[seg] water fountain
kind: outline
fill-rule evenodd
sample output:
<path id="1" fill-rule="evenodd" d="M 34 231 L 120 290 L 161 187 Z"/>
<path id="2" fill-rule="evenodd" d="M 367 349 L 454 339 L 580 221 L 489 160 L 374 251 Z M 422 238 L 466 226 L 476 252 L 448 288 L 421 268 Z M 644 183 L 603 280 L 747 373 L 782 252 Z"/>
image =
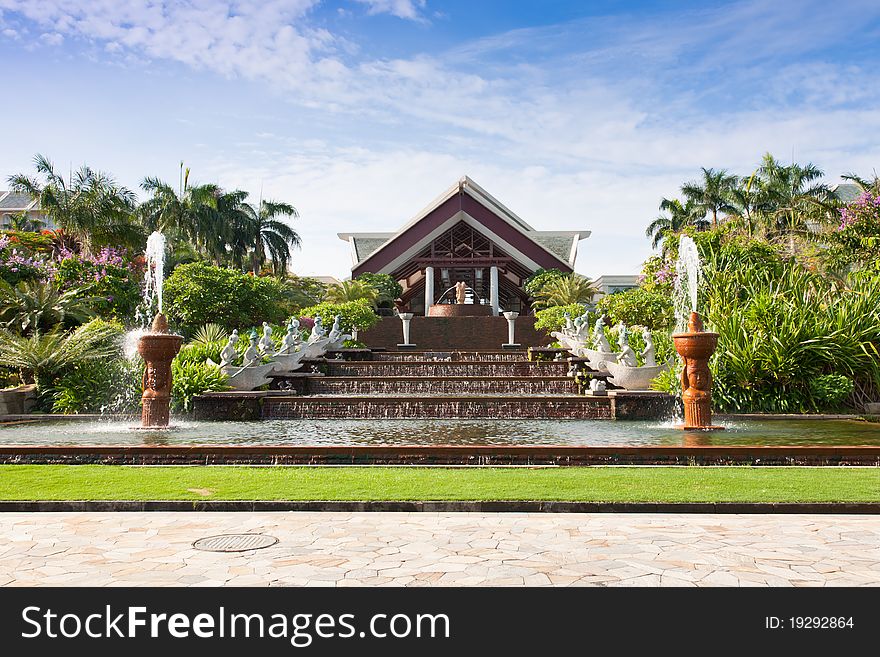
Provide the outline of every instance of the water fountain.
<path id="1" fill-rule="evenodd" d="M 700 275 L 700 261 L 696 245 L 690 237 L 682 235 L 676 269 L 675 302 L 679 331 L 672 336 L 676 350 L 682 358 L 684 365 L 681 378 L 685 419 L 681 428 L 685 430 L 719 430 L 725 427 L 712 425 L 711 406 L 711 391 L 712 379 L 708 362 L 717 347 L 718 334 L 705 331 L 702 319 L 697 312 L 697 292 Z M 682 330 L 686 321 L 686 330 Z"/>
<path id="2" fill-rule="evenodd" d="M 162 290 L 164 275 L 164 261 L 165 239 L 161 233 L 155 232 L 149 236 L 146 249 L 145 300 L 149 309 L 154 298 L 157 304 L 158 311 L 153 320 L 150 330 L 142 334 L 138 340 L 137 350 L 146 363 L 146 367 L 142 384 L 142 420 L 141 424 L 143 428 L 163 428 L 168 426 L 169 421 L 172 381 L 171 362 L 179 351 L 183 341 L 182 336 L 169 333 L 167 320 L 163 312 Z"/>

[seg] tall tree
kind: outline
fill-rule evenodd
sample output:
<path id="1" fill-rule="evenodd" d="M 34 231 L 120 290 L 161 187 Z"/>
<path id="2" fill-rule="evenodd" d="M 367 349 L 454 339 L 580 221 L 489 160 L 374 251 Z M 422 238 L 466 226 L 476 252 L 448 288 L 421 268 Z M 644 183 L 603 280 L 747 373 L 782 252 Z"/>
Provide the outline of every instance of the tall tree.
<path id="1" fill-rule="evenodd" d="M 142 233 L 133 220 L 136 198 L 134 192 L 119 184 L 108 174 L 83 166 L 71 174 L 67 180 L 55 170 L 53 163 L 45 156 L 38 154 L 33 158 L 37 176 L 22 174 L 10 176 L 8 181 L 14 191 L 29 194 L 38 200 L 41 210 L 54 221 L 57 226 L 85 250 L 93 250 L 97 247 L 108 245 L 117 245 L 133 246 L 141 241 Z"/>
<path id="2" fill-rule="evenodd" d="M 652 249 L 662 244 L 665 253 L 667 239 L 677 237 L 687 226 L 693 226 L 700 230 L 705 230 L 710 225 L 705 218 L 705 214 L 696 209 L 693 201 L 689 200 L 684 204 L 678 199 L 669 199 L 663 198 L 659 206 L 661 214 L 650 223 L 646 230 L 646 236 L 652 239 Z"/>
<path id="3" fill-rule="evenodd" d="M 701 167 L 702 179 L 684 184 L 681 188 L 681 192 L 687 200 L 693 202 L 695 210 L 702 212 L 703 216 L 712 215 L 712 228 L 717 227 L 719 212 L 727 212 L 734 209 L 730 199 L 730 192 L 735 186 L 737 182 L 737 177 L 728 173 L 724 170 L 717 171 L 711 168 Z"/>
<path id="4" fill-rule="evenodd" d="M 229 237 L 230 247 L 238 260 L 249 259 L 250 270 L 257 276 L 268 256 L 271 261 L 274 272 L 279 275 L 286 272 L 292 256 L 292 250 L 301 246 L 301 239 L 297 232 L 280 218 L 298 218 L 298 211 L 288 203 L 264 200 L 257 206 L 242 202 L 238 208 L 237 221 L 232 223 L 232 233 Z"/>
<path id="5" fill-rule="evenodd" d="M 154 176 L 145 178 L 141 186 L 150 196 L 138 209 L 147 232 L 160 231 L 177 241 L 184 241 L 197 253 L 217 261 L 224 250 L 223 236 L 224 230 L 221 212 L 223 192 L 218 186 L 213 184 L 191 185 L 189 181 L 189 169 L 183 169 L 181 164 L 181 178 L 178 189 Z"/>
<path id="6" fill-rule="evenodd" d="M 785 166 L 768 153 L 763 156 L 762 164 L 758 171 L 761 198 L 760 211 L 770 237 L 808 233 L 812 224 L 823 221 L 828 212 L 829 188 L 823 183 L 817 181 L 825 174 L 813 164 L 800 165 L 795 163 Z"/>

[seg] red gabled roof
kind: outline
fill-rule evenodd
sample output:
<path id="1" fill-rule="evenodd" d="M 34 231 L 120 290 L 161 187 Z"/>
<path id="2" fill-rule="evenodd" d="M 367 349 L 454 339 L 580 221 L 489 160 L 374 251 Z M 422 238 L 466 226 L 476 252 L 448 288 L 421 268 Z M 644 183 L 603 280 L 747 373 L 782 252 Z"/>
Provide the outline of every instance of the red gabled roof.
<path id="1" fill-rule="evenodd" d="M 466 176 L 445 194 L 375 251 L 356 264 L 352 271 L 352 278 L 367 272 L 383 272 L 403 254 L 428 242 L 430 237 L 452 218 L 461 212 L 469 216 L 491 236 L 507 244 L 541 268 L 556 268 L 566 272 L 572 272 L 570 264 L 533 239 L 528 233 L 536 233 L 531 227 L 485 192 Z M 589 231 L 582 231 L 585 238 Z"/>

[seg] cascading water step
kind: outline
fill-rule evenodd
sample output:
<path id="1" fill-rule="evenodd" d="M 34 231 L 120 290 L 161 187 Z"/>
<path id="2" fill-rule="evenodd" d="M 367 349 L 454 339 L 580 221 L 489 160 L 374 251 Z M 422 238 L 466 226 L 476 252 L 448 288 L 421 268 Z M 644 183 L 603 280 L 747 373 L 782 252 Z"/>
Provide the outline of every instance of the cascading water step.
<path id="1" fill-rule="evenodd" d="M 343 376 L 360 377 L 380 376 L 385 377 L 410 376 L 435 377 L 460 376 L 474 376 L 481 377 L 504 376 L 528 377 L 535 376 L 566 376 L 570 364 L 565 361 L 537 362 L 525 360 L 493 361 L 447 361 L 441 362 L 421 360 L 405 361 L 339 361 L 327 360 L 325 367 L 327 375 L 337 377 Z"/>
<path id="2" fill-rule="evenodd" d="M 423 361 L 427 360 L 440 361 L 496 361 L 527 360 L 527 351 L 483 351 L 479 352 L 459 351 L 408 351 L 404 352 L 373 352 L 372 361 Z"/>
<path id="3" fill-rule="evenodd" d="M 428 377 L 422 376 L 334 377 L 311 377 L 308 382 L 307 393 L 319 395 L 368 395 L 387 394 L 410 395 L 496 395 L 501 394 L 520 395 L 577 394 L 577 383 L 571 378 L 563 376 L 559 377 L 469 376 Z"/>
<path id="4" fill-rule="evenodd" d="M 262 419 L 440 419 L 444 418 L 479 419 L 614 419 L 614 403 L 613 397 L 551 396 L 531 396 L 497 396 L 443 397 L 353 396 L 267 397 L 262 404 Z"/>

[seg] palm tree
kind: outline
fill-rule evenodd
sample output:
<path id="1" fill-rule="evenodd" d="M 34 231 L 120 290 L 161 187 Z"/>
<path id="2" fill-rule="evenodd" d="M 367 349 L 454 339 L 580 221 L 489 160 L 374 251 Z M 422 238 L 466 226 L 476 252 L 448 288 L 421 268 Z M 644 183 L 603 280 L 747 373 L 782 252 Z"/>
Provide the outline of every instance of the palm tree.
<path id="1" fill-rule="evenodd" d="M 7 229 L 12 231 L 25 232 L 40 232 L 46 224 L 37 217 L 28 215 L 27 211 L 24 211 L 10 215 Z"/>
<path id="2" fill-rule="evenodd" d="M 37 154 L 34 159 L 37 176 L 32 178 L 24 174 L 9 176 L 8 181 L 14 191 L 29 194 L 38 200 L 41 209 L 65 232 L 87 251 L 103 245 L 121 245 L 132 246 L 141 241 L 141 232 L 132 219 L 136 198 L 132 191 L 116 183 L 110 175 L 84 166 L 71 174 L 68 180 L 56 172 L 53 163 L 43 155 Z"/>
<path id="3" fill-rule="evenodd" d="M 663 198 L 659 206 L 661 214 L 650 223 L 646 230 L 646 237 L 652 238 L 652 248 L 657 248 L 662 242 L 665 253 L 667 238 L 677 237 L 687 226 L 693 226 L 700 230 L 704 230 L 709 226 L 708 221 L 704 219 L 705 214 L 701 214 L 695 209 L 693 201 L 689 200 L 686 204 L 682 204 L 680 200 Z"/>
<path id="4" fill-rule="evenodd" d="M 747 234 L 750 238 L 755 230 L 764 202 L 765 195 L 757 178 L 758 171 L 754 171 L 748 178 L 744 178 L 739 184 L 730 190 L 729 194 L 732 208 L 728 217 L 736 222 L 738 230 L 744 223 Z"/>
<path id="5" fill-rule="evenodd" d="M 376 305 L 378 298 L 378 293 L 376 289 L 369 285 L 357 280 L 348 280 L 340 283 L 331 285 L 327 290 L 325 300 L 331 303 L 337 304 L 365 299 L 371 304 Z"/>
<path id="6" fill-rule="evenodd" d="M 219 208 L 223 193 L 218 186 L 212 184 L 189 185 L 189 168 L 184 170 L 181 162 L 181 181 L 177 190 L 171 185 L 154 177 L 146 177 L 140 186 L 151 196 L 139 207 L 139 213 L 147 232 L 161 231 L 175 240 L 186 242 L 197 253 L 217 260 L 225 249 L 223 240 L 224 226 Z"/>
<path id="7" fill-rule="evenodd" d="M 863 178 L 854 173 L 848 173 L 841 176 L 841 178 L 857 185 L 864 192 L 869 192 L 875 195 L 880 195 L 880 177 L 875 172 L 873 180 Z"/>
<path id="8" fill-rule="evenodd" d="M 792 235 L 796 233 L 809 233 L 812 224 L 822 220 L 828 213 L 827 201 L 829 196 L 829 190 L 826 184 L 815 182 L 825 174 L 813 164 L 800 165 L 795 163 L 783 165 L 770 154 L 766 153 L 763 158 L 762 164 L 758 171 L 762 200 L 761 214 L 770 236 Z"/>
<path id="9" fill-rule="evenodd" d="M 730 191 L 737 184 L 737 177 L 728 173 L 724 170 L 715 171 L 714 169 L 702 167 L 702 180 L 690 182 L 682 185 L 681 191 L 687 200 L 694 202 L 694 208 L 704 216 L 711 214 L 712 218 L 712 228 L 717 227 L 719 212 L 727 212 L 734 209 L 730 201 Z"/>
<path id="10" fill-rule="evenodd" d="M 536 296 L 533 307 L 537 309 L 574 304 L 590 304 L 594 296 L 598 291 L 589 279 L 577 274 L 568 274 L 549 281 Z"/>
<path id="11" fill-rule="evenodd" d="M 59 326 L 81 323 L 93 316 L 92 304 L 95 299 L 84 295 L 84 289 L 78 288 L 62 289 L 56 282 L 24 281 L 14 286 L 0 278 L 0 325 L 24 335 L 28 335 Z"/>
<path id="12" fill-rule="evenodd" d="M 246 256 L 250 261 L 250 270 L 257 276 L 266 260 L 267 251 L 276 275 L 286 273 L 291 257 L 291 249 L 300 247 L 301 241 L 297 232 L 278 218 L 284 217 L 297 218 L 299 213 L 292 205 L 281 202 L 263 200 L 257 208 L 247 202 L 239 205 L 240 220 L 234 228 L 230 240 L 232 250 L 242 262 Z"/>

